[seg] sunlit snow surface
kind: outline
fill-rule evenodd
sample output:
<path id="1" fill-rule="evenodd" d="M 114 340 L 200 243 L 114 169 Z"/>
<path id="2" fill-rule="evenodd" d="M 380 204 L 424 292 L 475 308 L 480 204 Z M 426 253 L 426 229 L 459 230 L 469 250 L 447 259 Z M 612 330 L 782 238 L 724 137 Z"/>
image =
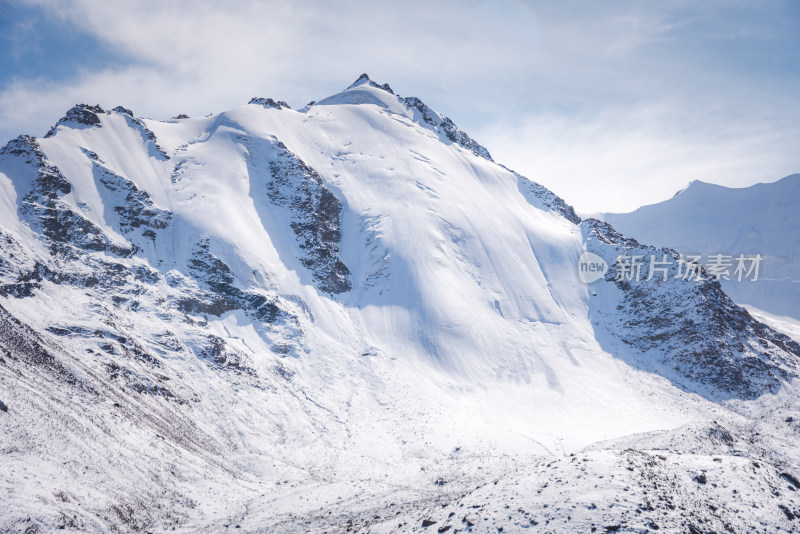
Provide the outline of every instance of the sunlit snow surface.
<path id="1" fill-rule="evenodd" d="M 800 476 L 797 404 L 792 384 L 757 399 L 722 400 L 702 387 L 690 388 L 656 366 L 632 365 L 640 355 L 606 319 L 624 306 L 612 280 L 586 286 L 577 279 L 578 258 L 587 247 L 587 231 L 561 214 L 550 198 L 522 194 L 519 177 L 446 134 L 440 115 L 426 115 L 375 84 L 360 83 L 301 111 L 253 103 L 215 116 L 165 121 L 137 120 L 123 111 L 98 113 L 101 125 L 62 124 L 51 137 L 36 140 L 44 156 L 72 186 L 57 200 L 102 235 L 105 250 L 78 250 L 72 258 L 53 250 L 23 215 L 31 206 L 32 166 L 7 154 L 0 168 L 0 223 L 4 294 L 0 299 L 0 400 L 9 408 L 0 417 L 0 529 L 163 531 L 253 531 L 276 532 L 368 531 L 583 532 L 619 527 L 619 532 L 687 532 L 690 524 L 700 532 L 792 532 L 800 503 L 788 473 Z M 346 285 L 350 290 L 322 291 L 323 279 Z M 24 282 L 19 273 L 43 273 Z M 23 352 L 51 355 L 25 359 Z"/>

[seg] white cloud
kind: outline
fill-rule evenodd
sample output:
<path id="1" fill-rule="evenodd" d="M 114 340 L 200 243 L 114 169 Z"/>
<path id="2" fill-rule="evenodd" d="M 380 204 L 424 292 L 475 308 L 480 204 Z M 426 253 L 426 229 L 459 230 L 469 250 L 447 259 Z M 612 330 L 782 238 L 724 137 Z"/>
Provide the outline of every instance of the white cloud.
<path id="1" fill-rule="evenodd" d="M 726 54 L 726 46 L 742 38 L 752 46 L 782 44 L 782 29 L 772 19 L 751 21 L 729 15 L 728 2 L 578 2 L 447 0 L 439 2 L 265 2 L 252 0 L 208 1 L 28 0 L 54 18 L 92 36 L 127 60 L 100 71 L 77 69 L 71 78 L 58 82 L 46 78 L 9 81 L 0 93 L 0 135 L 9 138 L 21 132 L 40 135 L 70 107 L 79 101 L 106 106 L 123 105 L 146 117 L 165 118 L 181 113 L 202 115 L 244 104 L 251 96 L 272 96 L 299 106 L 342 89 L 364 70 L 380 82 L 388 81 L 403 95 L 417 95 L 464 127 L 503 161 L 541 181 L 583 209 L 625 209 L 662 198 L 695 177 L 740 185 L 799 171 L 796 151 L 800 115 L 798 75 L 748 72 Z M 736 4 L 739 11 L 764 9 Z"/>
<path id="2" fill-rule="evenodd" d="M 498 123 L 480 131 L 480 139 L 493 149 L 494 158 L 548 187 L 585 213 L 604 211 L 629 211 L 645 204 L 658 202 L 671 196 L 693 179 L 737 187 L 776 180 L 800 168 L 800 123 L 790 117 L 779 118 L 754 114 L 733 118 L 710 103 L 695 102 L 691 108 L 681 101 L 663 101 L 655 104 L 610 107 L 594 113 L 590 112 L 570 116 L 550 114 L 527 115 L 513 123 Z"/>

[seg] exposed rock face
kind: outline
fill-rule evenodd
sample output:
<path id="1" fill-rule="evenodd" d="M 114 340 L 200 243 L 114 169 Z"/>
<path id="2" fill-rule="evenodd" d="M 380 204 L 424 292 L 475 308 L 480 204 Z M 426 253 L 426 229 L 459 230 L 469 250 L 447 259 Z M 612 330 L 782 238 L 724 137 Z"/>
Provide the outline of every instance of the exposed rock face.
<path id="1" fill-rule="evenodd" d="M 139 133 L 143 140 L 149 148 L 152 155 L 161 160 L 169 160 L 170 157 L 159 143 L 155 135 L 146 125 L 142 120 L 134 116 L 131 110 L 118 105 L 111 111 L 125 116 L 125 119 L 130 127 Z"/>
<path id="2" fill-rule="evenodd" d="M 429 107 L 416 97 L 409 97 L 403 98 L 395 94 L 388 83 L 380 85 L 370 79 L 365 72 L 351 85 L 346 90 L 352 89 L 365 84 L 385 91 L 396 96 L 399 101 L 409 109 L 414 110 L 417 115 L 416 120 L 439 133 L 443 141 L 451 142 L 468 150 L 474 154 L 493 162 L 488 150 L 473 139 L 465 132 L 456 126 L 454 122 L 449 118 L 441 115 Z"/>
<path id="3" fill-rule="evenodd" d="M 167 228 L 172 218 L 172 214 L 168 211 L 156 207 L 148 193 L 139 189 L 133 182 L 116 174 L 102 164 L 98 159 L 96 154 L 92 153 L 88 156 L 93 160 L 93 173 L 97 181 L 110 192 L 113 200 L 113 208 L 118 215 L 119 229 L 124 235 L 138 232 L 141 236 L 153 241 L 157 231 Z"/>
<path id="4" fill-rule="evenodd" d="M 270 163 L 271 178 L 267 185 L 267 194 L 271 203 L 288 209 L 291 217 L 291 227 L 295 234 L 299 247 L 304 253 L 300 260 L 303 265 L 311 271 L 321 290 L 332 294 L 345 292 L 351 289 L 350 272 L 339 257 L 340 236 L 340 219 L 342 204 L 324 185 L 318 173 L 292 153 L 282 142 L 277 142 L 277 158 Z"/>
<path id="5" fill-rule="evenodd" d="M 258 292 L 252 291 L 245 291 L 235 286 L 235 278 L 229 266 L 209 251 L 209 240 L 203 240 L 195 245 L 192 256 L 188 265 L 189 272 L 206 290 L 181 298 L 179 305 L 182 310 L 192 313 L 203 313 L 218 316 L 228 311 L 236 309 L 242 309 L 259 321 L 271 323 L 289 318 L 289 314 L 280 309 L 273 300 Z"/>
<path id="6" fill-rule="evenodd" d="M 254 97 L 247 103 L 249 104 L 260 105 L 267 108 L 284 109 L 292 109 L 285 101 L 276 101 L 271 98 Z"/>
<path id="7" fill-rule="evenodd" d="M 20 298 L 31 296 L 34 290 L 40 287 L 43 276 L 46 276 L 46 268 L 38 262 L 31 260 L 23 246 L 12 236 L 0 230 L 0 296 L 9 296 Z"/>
<path id="8" fill-rule="evenodd" d="M 104 232 L 62 198 L 72 192 L 72 186 L 64 177 L 59 169 L 46 159 L 36 140 L 27 136 L 20 136 L 6 145 L 0 152 L 0 169 L 3 169 L 3 159 L 7 157 L 21 159 L 30 165 L 36 172 L 27 192 L 23 195 L 19 210 L 23 218 L 32 228 L 40 233 L 54 253 L 75 254 L 76 250 L 87 251 L 109 251 L 120 256 L 127 256 L 133 253 L 133 249 L 125 244 L 113 242 Z"/>
<path id="9" fill-rule="evenodd" d="M 255 371 L 245 365 L 245 357 L 229 345 L 223 338 L 210 334 L 207 338 L 207 344 L 200 351 L 198 355 L 207 361 L 211 365 L 221 369 L 236 371 L 255 375 Z"/>
<path id="10" fill-rule="evenodd" d="M 546 211 L 553 211 L 561 215 L 574 224 L 581 224 L 581 219 L 576 214 L 573 208 L 562 199 L 546 188 L 511 170 L 517 178 L 519 190 L 528 201 L 530 203 Z"/>
<path id="11" fill-rule="evenodd" d="M 59 126 L 65 126 L 74 128 L 98 127 L 102 125 L 98 114 L 103 114 L 106 112 L 98 105 L 93 106 L 85 104 L 79 104 L 68 110 L 64 117 L 57 122 L 48 132 L 45 137 L 51 137 L 56 134 Z"/>
<path id="12" fill-rule="evenodd" d="M 426 105 L 418 97 L 407 97 L 402 100 L 408 108 L 416 110 L 420 115 L 421 120 L 443 135 L 450 141 L 470 151 L 475 154 L 488 160 L 493 161 L 489 151 L 456 126 L 450 118 L 441 116 Z"/>
<path id="13" fill-rule="evenodd" d="M 754 320 L 746 310 L 738 306 L 722 291 L 718 282 L 710 279 L 696 281 L 682 278 L 688 265 L 681 265 L 678 252 L 645 246 L 618 233 L 609 224 L 593 219 L 582 222 L 588 250 L 604 258 L 610 267 L 604 279 L 592 287 L 598 291 L 610 290 L 619 297 L 617 310 L 594 310 L 596 323 L 608 328 L 612 334 L 643 355 L 642 365 L 649 369 L 663 368 L 659 371 L 684 387 L 712 397 L 754 398 L 764 393 L 777 391 L 783 382 L 797 377 L 800 363 L 800 345 L 788 337 Z M 627 270 L 620 275 L 621 264 L 614 261 L 620 256 L 629 257 L 640 256 L 643 262 L 639 281 Z M 648 281 L 651 255 L 659 269 Z M 709 278 L 703 269 L 702 277 Z"/>
<path id="14" fill-rule="evenodd" d="M 395 94 L 387 82 L 381 85 L 378 84 L 372 80 L 370 78 L 367 73 L 362 73 L 359 77 L 354 83 L 350 85 L 347 89 L 350 89 L 366 83 L 367 84 L 373 87 L 381 89 L 393 95 Z"/>

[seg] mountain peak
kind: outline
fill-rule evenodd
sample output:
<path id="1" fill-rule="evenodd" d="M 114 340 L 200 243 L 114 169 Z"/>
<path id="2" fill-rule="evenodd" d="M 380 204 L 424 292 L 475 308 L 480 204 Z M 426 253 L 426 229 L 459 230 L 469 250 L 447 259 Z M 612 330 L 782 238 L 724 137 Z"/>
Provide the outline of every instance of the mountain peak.
<path id="1" fill-rule="evenodd" d="M 675 193 L 672 197 L 676 197 L 690 190 L 694 190 L 704 186 L 713 185 L 708 183 L 701 180 L 696 179 L 690 181 L 687 185 Z"/>
<path id="2" fill-rule="evenodd" d="M 381 85 L 378 84 L 371 79 L 368 74 L 362 73 L 352 84 L 344 90 L 349 90 L 360 86 L 365 84 L 376 88 L 384 90 L 393 95 L 395 94 L 387 82 Z"/>
<path id="3" fill-rule="evenodd" d="M 59 126 L 64 125 L 72 127 L 85 128 L 87 127 L 100 126 L 99 114 L 104 114 L 105 110 L 98 105 L 79 104 L 74 106 L 49 130 L 45 136 L 47 138 L 52 137 L 56 133 Z"/>

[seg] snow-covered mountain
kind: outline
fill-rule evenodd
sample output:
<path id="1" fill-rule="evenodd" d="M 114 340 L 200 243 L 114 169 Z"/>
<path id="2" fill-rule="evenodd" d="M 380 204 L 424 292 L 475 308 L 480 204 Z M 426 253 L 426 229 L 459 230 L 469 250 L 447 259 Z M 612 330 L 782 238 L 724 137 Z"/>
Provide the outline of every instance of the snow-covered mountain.
<path id="1" fill-rule="evenodd" d="M 618 214 L 605 214 L 603 218 L 624 234 L 654 245 L 672 247 L 686 254 L 701 255 L 703 263 L 719 254 L 731 257 L 730 279 L 721 278 L 720 282 L 725 291 L 738 303 L 768 314 L 800 321 L 800 213 L 797 209 L 797 202 L 800 197 L 800 174 L 794 174 L 772 183 L 763 183 L 744 188 L 730 188 L 695 180 L 672 198 L 661 203 L 642 207 L 630 213 Z M 753 281 L 755 272 L 748 277 L 733 276 L 737 256 L 742 255 L 751 256 L 756 254 L 762 256 L 757 280 Z"/>
<path id="2" fill-rule="evenodd" d="M 546 532 L 604 531 L 792 531 L 800 511 L 800 455 L 794 418 L 800 345 L 736 307 L 715 281 L 681 279 L 677 252 L 640 245 L 598 220 L 581 221 L 566 201 L 492 160 L 487 149 L 417 98 L 403 98 L 364 75 L 344 91 L 295 111 L 282 101 L 259 97 L 239 108 L 202 118 L 144 119 L 121 107 L 76 106 L 42 138 L 19 136 L 0 150 L 0 352 L 0 529 L 11 530 L 223 531 L 229 528 L 269 532 L 516 531 L 533 527 Z M 670 259 L 663 277 L 632 279 L 616 259 L 633 255 Z M 579 281 L 579 260 L 589 251 L 611 268 L 590 285 Z"/>

